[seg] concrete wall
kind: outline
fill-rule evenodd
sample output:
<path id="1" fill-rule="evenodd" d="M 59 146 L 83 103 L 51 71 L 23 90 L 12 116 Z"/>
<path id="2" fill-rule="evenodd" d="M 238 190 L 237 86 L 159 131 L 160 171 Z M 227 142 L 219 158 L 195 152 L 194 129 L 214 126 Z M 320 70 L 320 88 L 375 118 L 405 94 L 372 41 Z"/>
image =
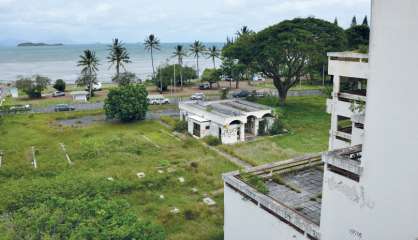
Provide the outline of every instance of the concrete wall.
<path id="1" fill-rule="evenodd" d="M 236 192 L 227 186 L 225 186 L 224 191 L 224 239 L 227 240 L 307 240 L 307 238 L 288 225 L 284 223 L 269 213 L 259 207 L 252 202 L 243 198 L 240 194 Z"/>
<path id="2" fill-rule="evenodd" d="M 324 196 L 322 208 L 321 231 L 323 240 L 348 239 L 363 240 L 418 240 L 418 189 L 415 185 L 418 181 L 418 114 L 416 90 L 418 86 L 416 71 L 418 64 L 418 0 L 372 0 L 371 36 L 369 65 L 370 69 L 369 77 L 362 164 L 364 169 L 357 187 L 342 187 L 347 185 L 346 181 L 335 179 L 340 187 L 335 187 L 333 191 L 324 192 Z M 359 191 L 359 195 L 352 194 Z"/>

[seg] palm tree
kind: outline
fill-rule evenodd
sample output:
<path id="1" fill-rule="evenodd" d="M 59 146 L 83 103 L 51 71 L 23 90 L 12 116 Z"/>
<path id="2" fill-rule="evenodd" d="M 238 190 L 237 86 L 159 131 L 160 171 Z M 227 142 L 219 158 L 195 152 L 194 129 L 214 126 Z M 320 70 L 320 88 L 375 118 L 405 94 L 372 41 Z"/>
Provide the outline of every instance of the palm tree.
<path id="1" fill-rule="evenodd" d="M 90 96 L 92 96 L 93 92 L 92 93 L 93 86 L 92 86 L 97 80 L 97 74 L 99 62 L 98 58 L 96 56 L 95 52 L 87 49 L 83 53 L 83 55 L 80 55 L 80 59 L 78 62 L 77 66 L 83 67 L 82 68 L 81 73 L 81 77 L 77 80 L 79 85 L 87 85 L 89 90 Z"/>
<path id="2" fill-rule="evenodd" d="M 177 57 L 179 66 L 180 66 L 180 79 L 181 89 L 183 89 L 183 71 L 182 67 L 183 63 L 183 57 L 187 56 L 187 54 L 183 48 L 183 46 L 181 45 L 177 45 L 174 49 L 176 50 L 173 53 L 173 57 Z"/>
<path id="3" fill-rule="evenodd" d="M 153 50 L 155 50 L 159 51 L 160 49 L 160 41 L 154 34 L 150 34 L 144 41 L 144 45 L 146 50 L 150 52 L 151 56 L 153 73 L 153 78 L 155 78 L 155 72 L 153 54 Z"/>
<path id="4" fill-rule="evenodd" d="M 120 74 L 120 67 L 121 67 L 126 71 L 124 64 L 131 63 L 130 58 L 126 48 L 125 47 L 123 43 L 116 38 L 115 40 L 114 38 L 111 46 L 109 46 L 109 55 L 107 58 L 109 63 L 111 63 L 111 68 L 114 64 L 116 69 L 116 74 L 115 78 L 118 79 Z"/>
<path id="5" fill-rule="evenodd" d="M 198 78 L 199 78 L 200 74 L 199 69 L 199 56 L 203 54 L 204 54 L 205 50 L 206 49 L 204 44 L 203 43 L 199 41 L 195 41 L 190 47 L 190 50 L 192 54 L 193 54 L 196 59 L 196 70 Z"/>
<path id="6" fill-rule="evenodd" d="M 216 69 L 216 66 L 215 59 L 220 57 L 220 52 L 217 48 L 216 46 L 212 46 L 212 47 L 208 49 L 208 58 L 211 58 L 213 63 L 213 68 Z"/>

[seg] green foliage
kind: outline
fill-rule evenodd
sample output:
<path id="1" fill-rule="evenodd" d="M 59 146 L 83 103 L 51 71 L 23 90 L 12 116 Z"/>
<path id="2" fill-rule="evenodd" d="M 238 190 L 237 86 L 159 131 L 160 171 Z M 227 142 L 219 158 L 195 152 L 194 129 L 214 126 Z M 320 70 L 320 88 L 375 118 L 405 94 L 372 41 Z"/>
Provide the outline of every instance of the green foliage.
<path id="1" fill-rule="evenodd" d="M 229 88 L 222 88 L 221 91 L 221 99 L 223 100 L 228 98 L 229 90 Z"/>
<path id="2" fill-rule="evenodd" d="M 60 79 L 57 79 L 54 84 L 53 87 L 55 89 L 58 91 L 60 91 L 64 92 L 66 88 L 66 84 L 64 80 Z"/>
<path id="3" fill-rule="evenodd" d="M 217 69 L 210 69 L 206 68 L 203 72 L 201 79 L 202 81 L 206 81 L 210 83 L 210 84 L 217 83 L 221 80 L 220 77 L 222 73 L 222 71 Z"/>
<path id="4" fill-rule="evenodd" d="M 80 59 L 78 62 L 77 66 L 81 67 L 81 71 L 80 76 L 76 81 L 77 86 L 86 86 L 89 90 L 90 96 L 93 96 L 93 85 L 97 83 L 97 74 L 99 62 L 99 60 L 96 56 L 95 52 L 88 49 L 83 52 L 83 55 L 80 55 Z"/>
<path id="5" fill-rule="evenodd" d="M 367 46 L 369 45 L 369 41 L 370 29 L 368 25 L 357 25 L 350 28 L 345 31 L 348 41 L 348 48 L 351 50 L 356 50 L 362 47 Z"/>
<path id="6" fill-rule="evenodd" d="M 200 41 L 195 41 L 194 43 L 190 45 L 190 51 L 191 55 L 193 55 L 196 60 L 196 74 L 198 78 L 200 74 L 199 67 L 199 57 L 204 54 L 205 54 L 206 50 L 206 48 L 204 44 Z"/>
<path id="7" fill-rule="evenodd" d="M 333 86 L 330 86 L 329 85 L 325 86 L 322 90 L 321 88 L 321 91 L 327 98 L 332 98 L 333 88 Z"/>
<path id="8" fill-rule="evenodd" d="M 160 116 L 160 120 L 168 125 L 172 127 L 174 127 L 177 121 L 175 121 L 177 120 L 169 116 Z"/>
<path id="9" fill-rule="evenodd" d="M 280 96 L 281 104 L 284 104 L 289 89 L 298 82 L 301 77 L 312 71 L 319 71 L 327 61 L 326 53 L 332 51 L 340 51 L 345 49 L 347 41 L 343 29 L 334 24 L 323 20 L 312 18 L 296 18 L 296 19 L 285 21 L 267 28 L 257 33 L 253 37 L 251 33 L 248 36 L 229 44 L 224 48 L 223 55 L 228 58 L 237 58 L 241 64 L 251 63 L 252 68 L 257 72 L 261 72 L 268 77 L 272 78 Z"/>
<path id="10" fill-rule="evenodd" d="M 182 133 L 187 132 L 188 128 L 188 123 L 185 121 L 181 120 L 176 122 L 174 127 L 173 130 L 177 132 L 181 132 Z"/>
<path id="11" fill-rule="evenodd" d="M 196 72 L 193 68 L 176 64 L 174 65 L 168 65 L 165 66 L 161 68 L 159 68 L 154 82 L 157 87 L 161 89 L 161 80 L 162 82 L 162 91 L 166 91 L 167 90 L 169 85 L 172 85 L 174 74 L 174 66 L 175 66 L 176 70 L 176 76 L 175 74 L 176 81 L 176 85 L 179 86 L 181 85 L 181 75 L 179 74 L 182 74 L 182 78 L 184 82 L 186 82 L 197 78 Z"/>
<path id="12" fill-rule="evenodd" d="M 266 194 L 270 193 L 269 192 L 269 190 L 266 185 L 262 178 L 257 175 L 255 175 L 248 173 L 242 173 L 240 176 L 242 180 L 254 188 L 261 193 Z"/>
<path id="13" fill-rule="evenodd" d="M 131 239 L 154 240 L 161 240 L 165 239 L 165 234 L 161 227 L 147 223 L 143 223 L 138 220 L 136 216 L 129 211 L 129 205 L 126 201 L 120 200 L 106 200 L 100 197 L 95 199 L 83 198 L 69 199 L 58 197 L 53 197 L 45 202 L 37 203 L 32 207 L 23 207 L 16 212 L 13 217 L 13 223 L 15 230 L 15 238 L 20 239 L 25 239 L 29 237 L 32 239 Z"/>
<path id="14" fill-rule="evenodd" d="M 42 91 L 45 90 L 50 83 L 50 79 L 39 75 L 36 75 L 31 78 L 22 78 L 16 81 L 16 87 L 20 90 L 24 92 L 31 98 L 41 98 L 42 96 Z"/>
<path id="15" fill-rule="evenodd" d="M 112 45 L 108 48 L 109 54 L 107 58 L 109 60 L 107 61 L 113 65 L 111 66 L 115 65 L 116 72 L 115 77 L 119 84 L 120 84 L 120 69 L 121 67 L 126 70 L 124 64 L 131 63 L 131 62 L 128 51 L 127 50 L 123 43 L 117 38 L 112 40 Z"/>
<path id="16" fill-rule="evenodd" d="M 137 120 L 141 120 L 145 119 L 146 113 L 148 109 L 148 104 L 147 99 L 148 93 L 143 85 L 129 85 L 111 89 L 109 92 L 106 100 L 105 101 L 104 108 L 107 118 L 112 119 L 117 119 L 125 122 Z"/>
<path id="17" fill-rule="evenodd" d="M 280 134 L 284 132 L 284 125 L 282 121 L 278 118 L 275 118 L 275 119 L 270 129 L 269 130 L 269 134 L 271 135 L 275 135 Z"/>
<path id="18" fill-rule="evenodd" d="M 117 83 L 120 85 L 118 86 L 123 86 L 131 84 L 138 83 L 139 82 L 137 77 L 135 73 L 129 72 L 124 72 L 117 75 L 115 75 L 112 79 L 112 81 Z"/>
<path id="19" fill-rule="evenodd" d="M 223 143 L 221 141 L 218 137 L 212 136 L 205 136 L 207 137 L 203 138 L 203 141 L 207 143 L 208 145 L 213 146 L 217 146 Z"/>

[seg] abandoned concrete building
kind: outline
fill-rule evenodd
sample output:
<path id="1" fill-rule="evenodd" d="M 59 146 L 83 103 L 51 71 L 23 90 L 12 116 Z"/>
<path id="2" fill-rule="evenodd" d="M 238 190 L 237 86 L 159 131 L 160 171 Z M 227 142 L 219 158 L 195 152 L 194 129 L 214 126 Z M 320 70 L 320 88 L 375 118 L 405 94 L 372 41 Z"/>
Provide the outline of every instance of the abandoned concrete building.
<path id="1" fill-rule="evenodd" d="M 279 239 L 294 240 L 334 240 L 338 239 L 369 240 L 418 239 L 418 229 L 415 225 L 418 221 L 418 193 L 414 184 L 418 181 L 417 168 L 418 143 L 417 132 L 418 112 L 415 102 L 417 87 L 416 74 L 418 47 L 418 3 L 414 0 L 372 0 L 372 17 L 370 51 L 369 56 L 355 53 L 329 53 L 329 71 L 334 77 L 333 99 L 328 101 L 328 110 L 332 115 L 332 124 L 330 134 L 330 151 L 318 156 L 309 156 L 260 166 L 245 170 L 224 174 L 224 207 L 225 211 L 224 230 L 225 240 L 250 240 L 254 239 L 273 240 Z M 366 94 L 367 89 L 367 105 L 365 108 Z"/>
<path id="2" fill-rule="evenodd" d="M 249 138 L 255 137 L 261 132 L 268 130 L 273 122 L 274 118 L 272 113 L 272 109 L 266 106 L 239 99 L 232 100 L 206 101 L 188 101 L 179 103 L 180 115 L 181 120 L 187 121 L 188 125 L 188 132 L 197 138 L 203 138 L 207 136 L 211 136 L 218 137 L 223 144 L 231 144 L 244 141 Z"/>

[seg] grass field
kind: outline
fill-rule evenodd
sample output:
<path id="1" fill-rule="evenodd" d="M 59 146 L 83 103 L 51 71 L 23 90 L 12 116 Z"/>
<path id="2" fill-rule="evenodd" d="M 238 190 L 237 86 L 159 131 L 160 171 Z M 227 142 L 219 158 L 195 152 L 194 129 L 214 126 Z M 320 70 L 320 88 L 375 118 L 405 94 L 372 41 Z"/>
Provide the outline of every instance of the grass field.
<path id="1" fill-rule="evenodd" d="M 278 102 L 276 98 L 266 98 L 259 100 L 259 103 L 269 105 L 275 108 L 281 113 L 283 122 L 285 124 L 285 128 L 289 130 L 288 134 L 282 136 L 266 137 L 258 137 L 255 141 L 233 145 L 223 145 L 219 147 L 223 150 L 253 165 L 257 165 L 292 158 L 290 157 L 299 156 L 308 153 L 320 152 L 326 150 L 328 146 L 328 131 L 330 127 L 330 117 L 325 110 L 325 98 L 316 96 L 314 97 L 310 96 L 308 97 L 289 97 L 285 107 L 278 107 Z"/>
<path id="2" fill-rule="evenodd" d="M 5 210 L 16 209 L 19 203 L 27 205 L 40 200 L 43 196 L 54 195 L 69 197 L 75 194 L 88 194 L 97 193 L 116 199 L 126 199 L 130 204 L 130 209 L 141 219 L 148 220 L 162 225 L 170 240 L 205 239 L 223 239 L 223 195 L 211 193 L 223 187 L 221 173 L 237 169 L 234 165 L 206 148 L 197 140 L 187 137 L 181 140 L 173 136 L 170 131 L 156 121 L 147 121 L 128 124 L 97 122 L 89 125 L 63 126 L 59 120 L 72 119 L 85 116 L 102 114 L 102 111 L 10 116 L 4 118 L 0 130 L 1 139 L 0 148 L 5 153 L 0 171 L 0 212 L 0 236 L 9 236 L 11 229 Z M 210 196 L 217 202 L 216 206 L 207 206 L 201 201 L 205 196 Z M 70 165 L 67 161 L 59 143 L 65 144 L 70 157 L 74 164 Z M 38 168 L 34 169 L 32 162 L 31 146 L 35 147 Z M 175 207 L 181 211 L 177 214 L 169 213 Z M 144 172 L 146 177 L 140 178 L 136 175 L 140 172 Z M 186 182 L 180 183 L 178 177 L 183 177 Z M 191 188 L 197 188 L 198 192 L 194 193 Z M 164 200 L 159 196 L 164 194 Z M 113 181 L 107 179 L 112 177 Z"/>

